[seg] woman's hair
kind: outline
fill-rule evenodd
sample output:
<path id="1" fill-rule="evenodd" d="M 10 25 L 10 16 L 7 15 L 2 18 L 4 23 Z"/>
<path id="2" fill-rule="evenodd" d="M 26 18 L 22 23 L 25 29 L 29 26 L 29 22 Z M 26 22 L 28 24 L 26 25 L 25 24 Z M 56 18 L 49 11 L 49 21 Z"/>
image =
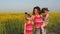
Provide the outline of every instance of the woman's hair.
<path id="1" fill-rule="evenodd" d="M 33 8 L 33 15 L 35 15 L 35 9 L 37 9 L 39 14 L 42 13 L 40 11 L 40 7 L 37 6 Z"/>
<path id="2" fill-rule="evenodd" d="M 42 8 L 41 12 L 44 13 L 45 13 L 45 9 L 47 11 L 49 11 L 48 8 Z"/>

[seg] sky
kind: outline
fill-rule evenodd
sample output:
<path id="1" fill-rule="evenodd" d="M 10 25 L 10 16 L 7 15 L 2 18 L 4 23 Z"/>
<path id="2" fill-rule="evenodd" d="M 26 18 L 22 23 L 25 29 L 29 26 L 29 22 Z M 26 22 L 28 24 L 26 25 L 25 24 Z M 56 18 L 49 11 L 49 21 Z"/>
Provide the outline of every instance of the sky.
<path id="1" fill-rule="evenodd" d="M 32 9 L 36 6 L 39 6 L 41 9 L 46 7 L 47 8 L 52 12 L 52 11 L 55 12 L 59 12 L 60 10 L 60 0 L 0 0 L 0 12 L 25 12 L 30 11 L 30 12 L 34 10 Z"/>

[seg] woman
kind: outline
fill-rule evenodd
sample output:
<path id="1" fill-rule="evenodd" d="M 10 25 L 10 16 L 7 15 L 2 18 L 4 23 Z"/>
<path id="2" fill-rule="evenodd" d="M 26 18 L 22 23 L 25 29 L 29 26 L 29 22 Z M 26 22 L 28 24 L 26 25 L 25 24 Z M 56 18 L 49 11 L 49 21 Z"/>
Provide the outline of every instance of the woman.
<path id="1" fill-rule="evenodd" d="M 40 29 L 43 21 L 42 17 L 43 18 L 40 11 L 40 7 L 37 6 L 33 8 L 33 13 L 32 18 L 34 23 L 35 31 L 36 34 L 40 34 L 40 30 L 42 29 Z"/>
<path id="2" fill-rule="evenodd" d="M 42 8 L 42 12 L 43 18 L 43 24 L 41 25 L 42 33 L 42 34 L 46 34 L 46 33 L 45 29 L 48 24 L 49 15 L 48 11 L 49 12 L 48 8 Z"/>

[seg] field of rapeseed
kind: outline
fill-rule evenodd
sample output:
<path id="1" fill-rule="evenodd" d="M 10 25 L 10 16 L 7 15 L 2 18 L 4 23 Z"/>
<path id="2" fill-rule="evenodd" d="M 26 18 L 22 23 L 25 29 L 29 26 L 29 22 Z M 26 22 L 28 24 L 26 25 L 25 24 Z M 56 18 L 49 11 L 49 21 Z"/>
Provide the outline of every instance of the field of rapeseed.
<path id="1" fill-rule="evenodd" d="M 0 34 L 23 34 L 23 30 L 24 28 L 23 29 L 25 20 L 24 17 L 24 13 L 0 13 Z M 53 34 L 53 32 L 57 34 L 60 34 L 60 13 L 56 12 L 58 13 L 53 12 L 49 14 L 51 15 L 50 16 L 49 23 L 47 27 L 47 30 L 50 34 L 52 32 Z"/>

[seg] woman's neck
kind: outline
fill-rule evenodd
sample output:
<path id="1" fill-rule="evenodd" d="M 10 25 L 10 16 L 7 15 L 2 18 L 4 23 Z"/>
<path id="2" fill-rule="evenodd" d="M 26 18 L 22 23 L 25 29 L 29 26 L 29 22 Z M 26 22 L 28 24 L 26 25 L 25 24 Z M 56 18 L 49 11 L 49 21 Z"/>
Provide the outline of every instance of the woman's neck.
<path id="1" fill-rule="evenodd" d="M 38 16 L 40 14 L 34 14 Z"/>
<path id="2" fill-rule="evenodd" d="M 37 12 L 36 15 L 39 15 Z"/>

